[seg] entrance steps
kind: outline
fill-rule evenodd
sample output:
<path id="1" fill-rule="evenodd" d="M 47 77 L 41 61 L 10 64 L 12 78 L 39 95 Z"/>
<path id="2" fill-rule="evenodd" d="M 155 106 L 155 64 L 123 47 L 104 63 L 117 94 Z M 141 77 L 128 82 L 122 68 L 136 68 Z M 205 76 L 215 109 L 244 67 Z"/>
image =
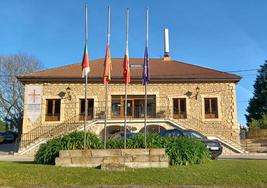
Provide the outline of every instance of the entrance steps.
<path id="1" fill-rule="evenodd" d="M 244 139 L 242 140 L 241 141 L 242 147 L 246 149 L 249 153 L 267 153 L 267 139 Z"/>
<path id="2" fill-rule="evenodd" d="M 75 131 L 83 130 L 83 123 L 76 123 L 74 124 L 70 124 L 66 125 L 62 124 L 61 126 L 72 126 L 72 128 L 67 131 L 63 132 L 53 133 L 52 135 L 48 134 L 44 134 L 43 137 L 38 137 L 40 138 L 34 139 L 36 140 L 25 147 L 20 149 L 17 155 L 34 155 L 42 143 L 46 143 L 48 140 L 61 135 L 69 133 Z M 229 148 L 232 152 L 233 153 L 246 153 L 246 152 L 239 144 L 232 141 L 223 137 L 224 136 L 218 135 L 213 134 L 211 135 L 206 135 L 211 139 L 216 139 L 220 141 L 225 147 Z M 177 123 L 177 122 L 170 119 L 150 119 L 148 120 L 147 121 L 148 125 L 151 124 L 155 125 L 156 124 L 166 124 L 166 126 L 171 128 L 171 127 L 175 128 L 184 129 L 192 128 L 185 125 L 181 123 Z M 102 120 L 91 120 L 93 121 L 88 121 L 86 130 L 90 130 L 93 126 L 97 126 L 104 123 L 104 121 Z M 124 122 L 124 120 L 108 120 L 107 124 L 115 124 L 123 126 Z M 130 127 L 130 124 L 138 126 L 144 122 L 143 120 L 139 119 L 137 120 L 133 120 L 128 122 Z M 51 134 L 54 131 L 50 131 Z"/>

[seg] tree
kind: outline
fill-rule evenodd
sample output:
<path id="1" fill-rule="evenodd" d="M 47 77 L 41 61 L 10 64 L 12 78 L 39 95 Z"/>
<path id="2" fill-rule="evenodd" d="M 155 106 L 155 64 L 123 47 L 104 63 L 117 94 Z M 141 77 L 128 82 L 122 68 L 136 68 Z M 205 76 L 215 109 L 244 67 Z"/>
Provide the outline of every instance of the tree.
<path id="1" fill-rule="evenodd" d="M 5 122 L 0 119 L 0 132 L 5 131 L 6 130 L 6 126 Z"/>
<path id="2" fill-rule="evenodd" d="M 17 129 L 19 133 L 21 133 L 21 129 L 23 113 L 24 95 L 24 87 L 22 83 L 18 81 L 16 76 L 36 71 L 41 69 L 42 67 L 41 63 L 34 57 L 23 54 L 16 54 L 18 55 L 2 56 L 0 54 L 0 119 L 4 120 L 7 125 L 9 129 Z"/>
<path id="3" fill-rule="evenodd" d="M 265 117 L 264 114 L 267 113 L 267 62 L 266 60 L 264 64 L 263 64 L 258 72 L 258 74 L 256 80 L 254 84 L 254 96 L 250 99 L 249 104 L 247 108 L 247 113 L 249 113 L 245 115 L 247 120 L 248 125 L 249 127 L 251 123 L 254 119 L 253 125 L 255 125 L 255 120 L 260 121 L 262 121 L 263 117 Z"/>

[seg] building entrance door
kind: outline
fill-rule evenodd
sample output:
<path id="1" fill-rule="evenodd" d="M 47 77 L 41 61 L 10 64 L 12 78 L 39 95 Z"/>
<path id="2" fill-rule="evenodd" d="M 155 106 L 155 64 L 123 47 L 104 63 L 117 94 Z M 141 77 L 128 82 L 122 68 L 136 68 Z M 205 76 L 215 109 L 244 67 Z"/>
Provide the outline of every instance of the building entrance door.
<path id="1" fill-rule="evenodd" d="M 134 111 L 133 113 L 133 108 L 134 100 L 132 99 L 127 99 L 127 117 L 133 117 Z M 123 104 L 125 104 L 125 100 L 123 100 Z M 124 108 L 123 111 L 124 113 Z"/>
<path id="2" fill-rule="evenodd" d="M 132 118 L 144 118 L 144 112 L 145 100 L 143 95 L 128 95 L 127 102 L 127 117 Z M 115 95 L 113 96 L 112 97 L 112 117 L 115 118 L 123 118 L 124 116 L 124 112 L 125 100 L 123 95 Z M 153 118 L 156 112 L 156 99 L 155 95 L 149 95 L 148 98 L 148 104 L 147 111 L 148 117 Z"/>
<path id="3" fill-rule="evenodd" d="M 144 100 L 142 99 L 137 99 L 135 100 L 134 101 L 134 118 L 143 118 L 144 116 Z"/>

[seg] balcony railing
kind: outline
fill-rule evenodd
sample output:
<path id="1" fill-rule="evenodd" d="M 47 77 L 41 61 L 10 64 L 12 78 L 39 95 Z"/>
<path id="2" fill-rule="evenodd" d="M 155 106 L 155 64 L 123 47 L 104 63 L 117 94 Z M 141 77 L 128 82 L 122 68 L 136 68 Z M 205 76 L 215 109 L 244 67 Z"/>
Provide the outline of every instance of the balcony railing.
<path id="1" fill-rule="evenodd" d="M 60 121 L 60 113 L 55 113 L 57 114 L 46 114 L 45 117 L 45 121 Z"/>
<path id="2" fill-rule="evenodd" d="M 171 115 L 170 112 L 166 106 L 159 106 L 155 108 L 148 108 L 147 114 L 147 118 L 167 118 Z M 103 107 L 95 107 L 94 110 L 94 114 L 88 115 L 92 119 L 105 119 L 105 108 Z M 143 119 L 144 117 L 144 111 L 142 110 L 137 110 L 133 109 L 132 113 L 127 113 L 127 119 Z M 124 116 L 124 111 L 119 113 L 115 113 L 109 110 L 111 110 L 110 108 L 107 113 L 107 119 L 124 119 L 125 115 Z M 81 119 L 79 120 L 85 120 L 83 119 L 85 118 Z"/>

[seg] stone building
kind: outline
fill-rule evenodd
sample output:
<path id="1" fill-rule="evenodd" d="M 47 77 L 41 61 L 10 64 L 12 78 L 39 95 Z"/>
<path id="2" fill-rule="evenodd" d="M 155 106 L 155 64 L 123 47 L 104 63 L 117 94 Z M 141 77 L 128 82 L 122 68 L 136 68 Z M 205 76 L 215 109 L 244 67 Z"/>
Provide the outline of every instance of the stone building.
<path id="1" fill-rule="evenodd" d="M 239 126 L 237 118 L 236 97 L 236 85 L 241 78 L 236 75 L 210 69 L 165 58 L 166 59 L 150 59 L 150 73 L 151 79 L 147 87 L 148 97 L 148 118 L 147 123 L 149 132 L 157 132 L 163 129 L 179 128 L 196 130 L 211 138 L 215 138 L 221 141 L 224 146 L 224 152 L 243 152 L 240 146 L 239 131 Z M 19 79 L 25 86 L 25 97 L 21 151 L 25 151 L 30 147 L 36 146 L 41 143 L 52 137 L 72 131 L 77 130 L 82 130 L 83 126 L 85 106 L 84 93 L 84 79 L 80 77 L 82 73 L 80 64 L 74 64 L 32 73 L 20 76 Z M 103 83 L 103 65 L 104 59 L 98 59 L 90 62 L 90 70 L 87 89 L 88 97 L 88 113 L 87 130 L 91 131 L 101 136 L 103 135 L 105 111 L 105 87 Z M 119 131 L 123 129 L 124 121 L 124 98 L 123 67 L 123 59 L 119 58 L 112 58 L 112 79 L 108 87 L 108 102 L 107 127 L 108 137 L 114 137 Z M 131 82 L 128 88 L 127 110 L 128 116 L 127 130 L 133 132 L 143 131 L 144 125 L 144 87 L 141 82 L 143 58 L 131 58 L 130 62 Z"/>

